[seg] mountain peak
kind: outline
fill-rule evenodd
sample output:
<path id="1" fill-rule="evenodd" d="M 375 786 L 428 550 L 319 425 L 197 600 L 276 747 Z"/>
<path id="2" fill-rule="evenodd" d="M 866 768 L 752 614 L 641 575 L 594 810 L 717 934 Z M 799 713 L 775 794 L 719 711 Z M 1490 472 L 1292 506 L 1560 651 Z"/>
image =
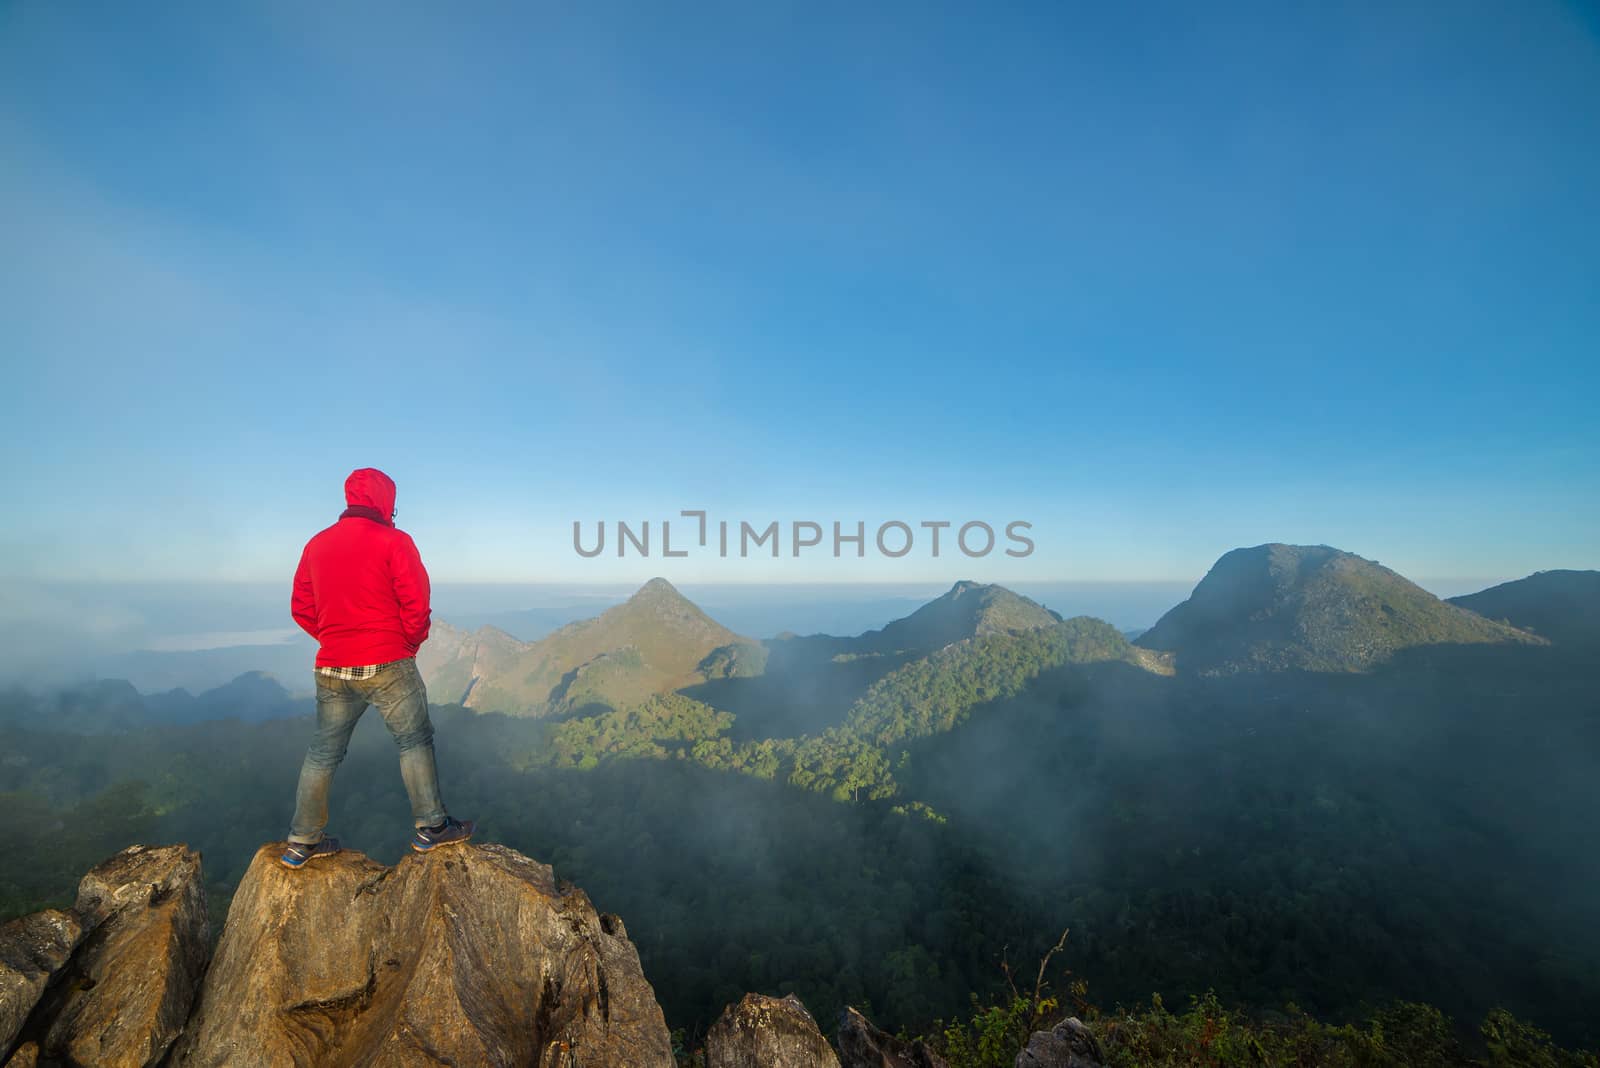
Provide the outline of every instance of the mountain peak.
<path id="1" fill-rule="evenodd" d="M 573 709 L 626 707 L 657 693 L 665 693 L 706 681 L 706 669 L 725 673 L 743 648 L 759 654 L 760 646 L 720 625 L 662 577 L 651 578 L 622 604 L 613 605 L 597 616 L 569 623 L 535 642 L 520 643 L 496 631 L 499 641 L 480 640 L 452 649 L 429 663 L 428 686 L 465 694 L 464 704 L 479 710 L 541 715 Z"/>
<path id="2" fill-rule="evenodd" d="M 1538 640 L 1513 628 L 1493 623 L 1437 598 L 1379 563 L 1326 545 L 1311 546 L 1269 543 L 1230 551 L 1218 559 L 1187 600 L 1170 611 L 1136 643 L 1150 649 L 1174 652 L 1181 667 L 1210 674 L 1283 669 L 1334 671 L 1366 670 L 1404 647 L 1435 644 Z"/>
<path id="3" fill-rule="evenodd" d="M 695 603 L 664 578 L 656 577 L 647 582 L 622 604 L 611 607 L 593 620 L 570 625 L 581 628 L 591 624 L 622 623 L 635 627 L 663 628 L 668 631 L 717 632 L 732 641 L 738 637 L 720 626 Z"/>
<path id="4" fill-rule="evenodd" d="M 630 597 L 630 601 L 660 598 L 667 598 L 687 600 L 666 578 L 657 576 L 652 578 L 645 583 Z"/>
<path id="5" fill-rule="evenodd" d="M 862 640 L 871 647 L 883 651 L 921 649 L 930 651 L 954 642 L 986 634 L 1031 629 L 1059 622 L 1060 616 L 1033 601 L 999 585 L 960 579 L 945 593 L 919 608 L 909 616 L 893 621 L 880 630 L 862 635 Z"/>
<path id="6" fill-rule="evenodd" d="M 207 692 L 214 694 L 229 692 L 259 694 L 277 697 L 286 697 L 288 692 L 277 678 L 268 672 L 257 670 L 242 673 L 226 683 Z"/>
<path id="7" fill-rule="evenodd" d="M 491 624 L 481 624 L 476 631 L 472 632 L 471 637 L 479 642 L 489 642 L 511 647 L 520 646 L 526 644 L 508 632 Z"/>

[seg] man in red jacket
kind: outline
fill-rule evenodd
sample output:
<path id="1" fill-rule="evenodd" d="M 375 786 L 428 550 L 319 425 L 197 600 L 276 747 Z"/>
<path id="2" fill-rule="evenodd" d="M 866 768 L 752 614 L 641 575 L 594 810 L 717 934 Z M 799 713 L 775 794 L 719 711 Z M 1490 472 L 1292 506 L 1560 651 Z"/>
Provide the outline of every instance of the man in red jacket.
<path id="1" fill-rule="evenodd" d="M 335 524 L 317 533 L 305 546 L 294 579 L 291 612 L 296 622 L 320 644 L 315 663 L 317 690 L 317 730 L 301 769 L 294 816 L 282 864 L 292 868 L 339 851 L 339 840 L 323 835 L 328 818 L 328 797 L 334 772 L 343 758 L 356 723 L 369 704 L 376 705 L 399 748 L 401 774 L 410 799 L 415 827 L 412 848 L 420 852 L 469 839 L 475 823 L 450 818 L 440 798 L 425 688 L 414 659 L 430 628 L 430 581 L 411 537 L 393 525 L 396 484 L 374 467 L 353 471 L 344 484 L 347 507 Z"/>

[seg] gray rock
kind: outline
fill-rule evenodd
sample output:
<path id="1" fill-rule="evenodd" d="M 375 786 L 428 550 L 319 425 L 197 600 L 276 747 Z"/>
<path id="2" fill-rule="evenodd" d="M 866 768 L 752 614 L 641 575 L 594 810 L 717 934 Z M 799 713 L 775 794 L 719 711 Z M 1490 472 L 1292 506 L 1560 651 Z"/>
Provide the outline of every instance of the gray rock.
<path id="1" fill-rule="evenodd" d="M 1103 1068 L 1104 1054 L 1098 1041 L 1088 1027 L 1075 1017 L 1070 1017 L 1058 1024 L 1050 1031 L 1035 1032 L 1015 1062 L 1015 1068 Z"/>
<path id="2" fill-rule="evenodd" d="M 50 983 L 63 969 L 84 936 L 85 926 L 74 913 L 52 909 L 19 918 L 0 926 L 0 1056 L 9 1049 Z"/>
<path id="3" fill-rule="evenodd" d="M 947 1068 L 946 1062 L 922 1041 L 905 1042 L 878 1029 L 853 1007 L 847 1007 L 841 1015 L 838 1035 L 839 1055 L 843 1068 Z"/>
<path id="4" fill-rule="evenodd" d="M 706 1040 L 706 1068 L 839 1068 L 839 1061 L 804 1005 L 792 994 L 781 999 L 747 993 L 736 1005 L 730 1005 L 708 1032 Z"/>
<path id="5" fill-rule="evenodd" d="M 544 1068 L 672 1068 L 671 1044 L 663 1016 L 620 922 L 598 916 L 583 891 L 556 883 L 550 868 L 499 845 L 465 845 L 408 857 L 392 869 L 351 851 L 315 860 L 305 869 L 291 872 L 278 864 L 281 843 L 260 849 L 235 894 L 221 941 L 187 1032 L 174 1049 L 170 1063 L 179 1066 L 291 1066 L 528 1065 Z"/>

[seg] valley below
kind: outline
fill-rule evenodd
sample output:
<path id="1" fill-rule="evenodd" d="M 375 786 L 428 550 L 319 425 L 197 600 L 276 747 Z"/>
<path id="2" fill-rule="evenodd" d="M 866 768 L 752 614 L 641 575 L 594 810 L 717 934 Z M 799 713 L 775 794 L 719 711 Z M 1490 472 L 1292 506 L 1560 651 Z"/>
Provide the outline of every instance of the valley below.
<path id="1" fill-rule="evenodd" d="M 1048 976 L 1060 998 L 1129 1010 L 1204 996 L 1263 1019 L 1301 1011 L 1332 1022 L 1365 1020 L 1399 1002 L 1435 1005 L 1469 1038 L 1488 1013 L 1504 1009 L 1576 1047 L 1600 1044 L 1600 800 L 1600 654 L 1582 625 L 1600 606 L 1592 572 L 1545 573 L 1495 590 L 1487 614 L 1436 598 L 1379 565 L 1324 547 L 1262 546 L 1226 555 L 1186 601 L 1135 642 L 1099 619 L 1063 616 L 1001 587 L 965 581 L 906 617 L 853 637 L 787 635 L 759 642 L 723 628 L 663 580 L 651 580 L 628 602 L 534 642 L 437 624 L 424 653 L 444 793 L 451 812 L 480 821 L 479 841 L 515 848 L 585 890 L 600 910 L 621 916 L 670 1027 L 692 1046 L 744 993 L 796 994 L 829 1034 L 847 1005 L 889 1030 L 934 1035 L 1006 993 L 1008 975 L 1028 974 L 1067 929 Z M 106 681 L 51 694 L 12 689 L 0 703 L 0 788 L 17 829 L 0 882 L 0 918 L 64 905 L 84 872 L 132 843 L 184 843 L 201 853 L 212 915 L 221 918 L 262 843 L 281 838 L 309 731 L 308 708 L 260 677 L 182 702 Z M 409 827 L 392 741 L 369 714 L 335 780 L 331 832 L 381 863 L 399 861 Z"/>

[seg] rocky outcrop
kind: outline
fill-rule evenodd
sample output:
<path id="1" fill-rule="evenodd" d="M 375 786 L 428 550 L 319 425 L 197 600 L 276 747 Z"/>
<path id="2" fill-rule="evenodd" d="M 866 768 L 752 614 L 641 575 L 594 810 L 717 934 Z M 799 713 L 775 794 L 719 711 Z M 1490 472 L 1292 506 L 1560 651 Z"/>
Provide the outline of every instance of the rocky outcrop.
<path id="1" fill-rule="evenodd" d="M 0 927 L 0 1057 L 9 1049 L 49 984 L 64 968 L 85 934 L 84 923 L 72 912 L 51 909 L 14 920 Z"/>
<path id="2" fill-rule="evenodd" d="M 80 884 L 75 911 L 92 929 L 58 984 L 41 1004 L 42 1057 L 95 1068 L 137 1068 L 158 1063 L 182 1031 L 205 968 L 210 938 L 200 856 L 183 845 L 156 848 L 130 847 L 91 871 Z"/>
<path id="3" fill-rule="evenodd" d="M 409 857 L 391 869 L 351 850 L 322 858 L 295 872 L 280 866 L 281 842 L 259 848 L 235 894 L 216 954 L 207 967 L 209 927 L 199 855 L 184 846 L 130 847 L 84 876 L 74 908 L 41 912 L 0 926 L 0 1067 L 127 1068 L 213 1066 L 368 1068 L 457 1064 L 559 1068 L 673 1068 L 673 1051 L 664 1018 L 620 918 L 598 914 L 582 890 L 556 880 L 551 868 L 500 845 L 469 845 Z M 706 1068 L 840 1068 L 840 1061 L 799 999 L 748 995 L 725 1011 L 705 1038 Z M 928 1048 L 887 1036 L 849 1009 L 840 1027 L 848 1068 L 945 1068 Z"/>
<path id="4" fill-rule="evenodd" d="M 28 1042 L 20 1046 L 4 1064 L 4 1068 L 34 1068 L 38 1065 L 39 1051 L 37 1044 L 33 1042 Z"/>
<path id="5" fill-rule="evenodd" d="M 22 1034 L 27 1040 L 14 1051 L 8 1065 L 41 1060 L 89 1068 L 141 1068 L 158 1063 L 184 1027 L 206 962 L 209 932 L 199 854 L 180 845 L 157 848 L 131 847 L 91 870 L 80 883 L 76 905 L 69 911 L 50 910 L 7 924 L 0 936 L 0 1055 Z M 17 967 L 19 948 L 33 970 Z M 17 975 L 26 975 L 28 982 L 18 985 Z"/>
<path id="6" fill-rule="evenodd" d="M 614 1065 L 667 1068 L 673 1064 L 666 1024 L 620 919 L 598 915 L 582 890 L 555 882 L 551 868 L 498 845 L 470 845 L 407 858 L 391 869 L 352 851 L 317 860 L 305 871 L 287 871 L 277 864 L 278 844 L 261 848 L 235 894 L 224 932 L 190 1026 L 172 1057 L 175 1065 L 536 1065 L 540 1068 L 597 1068 Z"/>
<path id="7" fill-rule="evenodd" d="M 903 1041 L 880 1030 L 855 1009 L 848 1006 L 841 1015 L 838 1035 L 839 1057 L 843 1068 L 947 1068 L 946 1061 L 920 1041 L 912 1042 Z"/>
<path id="8" fill-rule="evenodd" d="M 706 1038 L 706 1068 L 839 1068 L 839 1061 L 804 1005 L 792 993 L 782 999 L 747 993 L 737 1005 L 730 1005 L 709 1031 Z"/>
<path id="9" fill-rule="evenodd" d="M 1015 1068 L 1103 1068 L 1104 1054 L 1098 1041 L 1088 1027 L 1075 1017 L 1068 1017 L 1049 1031 L 1034 1032 L 1024 1050 L 1016 1057 Z"/>

